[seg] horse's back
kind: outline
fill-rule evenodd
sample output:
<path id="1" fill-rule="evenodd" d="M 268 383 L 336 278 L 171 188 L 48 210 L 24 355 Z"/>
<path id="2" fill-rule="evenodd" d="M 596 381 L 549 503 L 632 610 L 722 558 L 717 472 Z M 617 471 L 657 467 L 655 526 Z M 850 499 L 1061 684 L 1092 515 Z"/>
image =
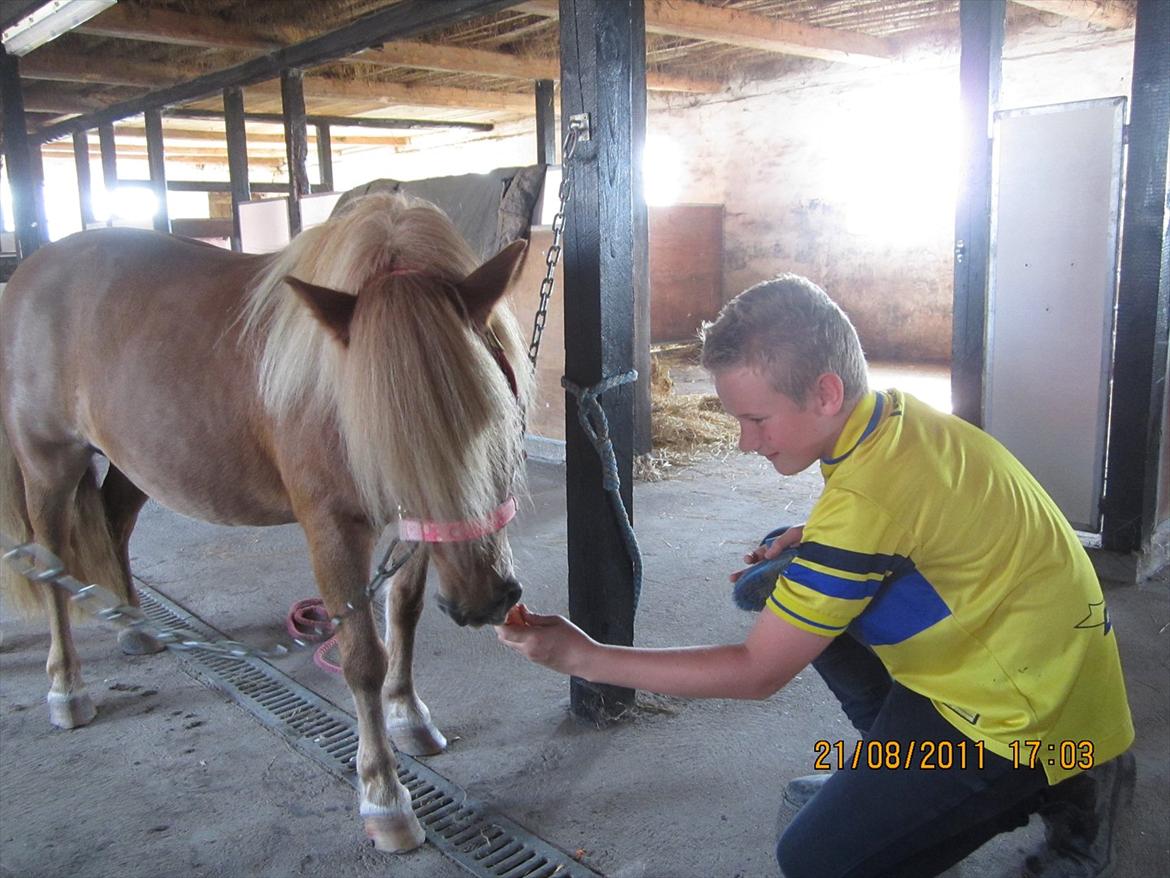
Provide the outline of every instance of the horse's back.
<path id="1" fill-rule="evenodd" d="M 0 300 L 0 399 L 6 424 L 19 435 L 34 433 L 47 442 L 78 443 L 99 449 L 143 490 L 182 512 L 216 520 L 233 517 L 212 500 L 212 460 L 237 461 L 254 476 L 236 478 L 238 491 L 279 499 L 258 420 L 252 351 L 241 339 L 240 311 L 249 285 L 269 258 L 244 255 L 150 231 L 109 228 L 80 233 L 43 248 L 21 264 Z"/>

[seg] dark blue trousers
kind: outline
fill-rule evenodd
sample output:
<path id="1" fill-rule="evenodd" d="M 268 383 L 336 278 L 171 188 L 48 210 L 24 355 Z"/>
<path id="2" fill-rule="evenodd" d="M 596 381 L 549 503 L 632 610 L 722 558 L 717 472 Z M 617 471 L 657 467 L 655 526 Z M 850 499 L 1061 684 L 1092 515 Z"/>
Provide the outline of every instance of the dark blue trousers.
<path id="1" fill-rule="evenodd" d="M 777 858 L 784 878 L 915 878 L 938 875 L 999 833 L 1025 825 L 1030 814 L 1043 805 L 1049 787 L 1041 768 L 1014 768 L 1010 761 L 985 750 L 979 760 L 973 743 L 942 718 L 929 700 L 894 682 L 874 653 L 847 633 L 837 637 L 813 664 L 862 736 L 862 755 L 857 768 L 852 768 L 852 742 L 828 752 L 835 773 L 811 801 L 803 807 L 778 841 Z M 926 743 L 937 755 L 926 764 L 951 762 L 950 767 L 923 768 L 917 756 L 906 767 L 902 761 L 912 741 L 918 754 Z M 881 767 L 870 768 L 871 757 L 891 742 L 897 742 L 899 754 Z M 965 750 L 966 767 L 959 767 L 959 753 Z M 847 765 L 837 768 L 842 755 Z"/>

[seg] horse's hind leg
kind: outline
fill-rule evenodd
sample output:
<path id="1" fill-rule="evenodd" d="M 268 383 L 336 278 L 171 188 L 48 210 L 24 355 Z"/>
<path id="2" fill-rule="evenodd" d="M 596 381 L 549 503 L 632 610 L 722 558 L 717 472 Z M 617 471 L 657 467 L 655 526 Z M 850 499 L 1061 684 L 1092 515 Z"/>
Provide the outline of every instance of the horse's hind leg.
<path id="1" fill-rule="evenodd" d="M 89 449 L 55 446 L 39 449 L 35 456 L 25 458 L 24 475 L 29 519 L 35 540 L 62 559 L 70 573 L 79 578 L 85 577 L 77 562 L 79 551 L 71 535 L 76 527 L 86 527 L 86 522 L 76 522 L 79 491 L 95 490 L 89 470 Z M 51 724 L 63 728 L 74 728 L 89 723 L 97 712 L 84 686 L 79 658 L 72 639 L 69 597 L 60 587 L 45 584 L 48 594 L 47 604 L 51 642 L 46 667 L 50 685 L 47 700 Z M 91 524 L 105 527 L 104 521 Z"/>
<path id="2" fill-rule="evenodd" d="M 121 566 L 129 591 L 130 603 L 136 607 L 140 604 L 133 584 L 129 563 L 129 541 L 139 513 L 147 498 L 146 494 L 136 486 L 118 469 L 111 464 L 102 483 L 101 495 L 111 535 L 114 541 L 118 561 Z M 165 649 L 165 645 L 153 637 L 135 628 L 126 628 L 119 632 L 118 641 L 122 652 L 128 655 L 140 655 L 156 653 Z"/>
<path id="3" fill-rule="evenodd" d="M 356 766 L 361 788 L 360 810 L 366 831 L 379 850 L 404 851 L 416 848 L 424 842 L 426 836 L 412 809 L 410 794 L 397 778 L 395 757 L 385 731 L 380 691 L 387 669 L 387 657 L 376 631 L 370 605 L 345 617 L 338 630 L 343 672 L 354 698 L 358 722 L 359 743 Z M 314 570 L 325 606 L 332 615 L 345 615 L 347 602 L 355 600 L 364 590 L 375 535 L 367 525 L 328 516 L 316 510 L 300 520 L 308 538 Z"/>
<path id="4" fill-rule="evenodd" d="M 447 747 L 447 740 L 431 720 L 430 712 L 414 690 L 412 666 L 417 623 L 421 613 L 428 562 L 426 552 L 416 551 L 415 555 L 394 578 L 386 604 L 386 645 L 389 655 L 389 668 L 382 691 L 387 731 L 398 750 L 414 755 L 432 755 L 442 752 Z"/>

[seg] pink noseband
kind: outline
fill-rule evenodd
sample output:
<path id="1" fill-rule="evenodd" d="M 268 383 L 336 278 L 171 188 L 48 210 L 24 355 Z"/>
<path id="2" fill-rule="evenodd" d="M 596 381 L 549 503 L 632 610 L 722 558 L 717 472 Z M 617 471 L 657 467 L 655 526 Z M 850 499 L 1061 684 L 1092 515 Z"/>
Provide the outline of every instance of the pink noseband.
<path id="1" fill-rule="evenodd" d="M 507 525 L 516 516 L 518 505 L 514 496 L 510 496 L 490 513 L 486 519 L 481 521 L 441 522 L 404 518 L 399 519 L 399 538 L 405 540 L 432 543 L 471 541 L 495 533 Z"/>

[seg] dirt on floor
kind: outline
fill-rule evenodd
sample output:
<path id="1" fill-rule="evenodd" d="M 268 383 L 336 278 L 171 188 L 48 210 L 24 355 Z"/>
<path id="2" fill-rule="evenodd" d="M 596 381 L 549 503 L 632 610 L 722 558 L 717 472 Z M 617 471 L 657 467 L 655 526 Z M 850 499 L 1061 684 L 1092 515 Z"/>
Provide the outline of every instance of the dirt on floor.
<path id="1" fill-rule="evenodd" d="M 7 878 L 180 876 L 395 876 L 402 878 L 452 878 L 466 873 L 431 845 L 403 857 L 381 854 L 362 836 L 354 789 L 297 753 L 220 694 L 195 681 L 175 652 L 136 658 L 120 655 L 110 631 L 92 624 L 78 628 L 76 641 L 99 715 L 89 727 L 64 732 L 49 727 L 44 701 L 46 636 L 42 624 L 17 621 L 0 609 L 0 874 Z M 599 730 L 570 716 L 566 680 L 521 660 L 498 644 L 490 631 L 459 629 L 430 605 L 420 625 L 416 666 L 419 691 L 451 745 L 425 763 L 473 796 L 609 878 L 743 878 L 778 874 L 772 852 L 777 829 L 792 819 L 779 800 L 786 779 L 810 773 L 817 740 L 856 738 L 829 692 L 811 670 L 766 702 L 697 701 L 643 695 L 627 721 Z M 745 550 L 775 525 L 803 520 L 821 487 L 815 471 L 780 481 L 764 461 L 735 455 L 682 468 L 670 479 L 636 485 L 634 514 L 646 572 L 635 640 L 644 646 L 740 641 L 754 619 L 731 604 L 728 577 Z M 315 594 L 298 528 L 225 528 L 194 522 L 149 504 L 132 543 L 133 565 L 143 581 L 236 639 L 259 643 L 282 637 L 285 613 L 294 601 Z M 1137 731 L 1137 798 L 1119 844 L 1117 878 L 1170 875 L 1170 649 L 1170 581 L 1109 590 L 1110 613 L 1118 632 Z M 528 605 L 539 612 L 566 610 L 564 467 L 532 463 L 530 502 L 512 526 L 512 541 Z M 1036 820 L 1027 828 L 995 839 L 958 868 L 968 878 L 1014 874 L 1041 832 Z M 301 684 L 352 713 L 343 682 L 319 669 L 304 650 L 276 663 Z"/>

